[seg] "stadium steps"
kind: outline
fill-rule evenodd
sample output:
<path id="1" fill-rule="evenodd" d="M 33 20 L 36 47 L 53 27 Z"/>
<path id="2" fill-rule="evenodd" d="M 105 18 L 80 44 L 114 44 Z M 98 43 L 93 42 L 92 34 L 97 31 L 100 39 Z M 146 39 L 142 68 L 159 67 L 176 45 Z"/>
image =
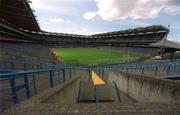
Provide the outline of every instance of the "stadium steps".
<path id="1" fill-rule="evenodd" d="M 84 104 L 66 105 L 60 106 L 57 104 L 45 104 L 41 105 L 37 104 L 26 106 L 17 106 L 10 110 L 3 113 L 3 115 L 24 115 L 25 112 L 26 114 L 27 115 L 58 115 L 56 114 L 65 115 L 72 115 L 70 114 L 77 115 L 179 115 L 180 111 L 180 106 L 179 104 L 175 104 L 157 103 L 144 103 L 124 104 L 115 104 L 108 103 L 104 104 Z"/>
<path id="2" fill-rule="evenodd" d="M 7 110 L 2 114 L 5 115 L 24 115 L 25 112 L 26 114 L 27 115 L 52 115 L 56 114 L 65 115 L 69 115 L 73 114 L 78 115 L 86 115 L 84 114 L 91 115 L 102 115 L 106 114 L 111 115 L 163 115 L 179 115 L 180 111 L 180 103 L 173 103 L 153 102 L 147 102 L 119 103 L 106 102 L 94 103 L 80 103 L 77 101 L 72 101 L 76 103 L 70 103 L 62 104 L 61 101 L 69 101 L 69 99 L 76 99 L 76 96 L 73 94 L 76 94 L 78 90 L 78 84 L 80 80 L 81 77 L 77 77 L 72 79 L 71 80 L 59 85 L 31 98 L 31 99 L 25 101 L 20 104 L 13 107 Z M 56 100 L 58 95 L 64 97 L 58 99 L 60 100 Z M 110 92 L 106 90 L 106 93 L 110 93 Z M 84 84 L 89 84 L 86 82 L 84 82 Z M 61 100 L 63 99 L 67 99 L 65 100 Z M 74 91 L 74 93 L 71 92 Z M 59 94 L 61 93 L 62 95 Z"/>
<path id="3" fill-rule="evenodd" d="M 96 101 L 95 96 L 96 95 L 95 92 L 95 85 L 94 87 L 93 83 L 89 82 L 82 82 L 81 85 L 79 93 L 79 102 L 82 103 L 90 102 L 92 103 Z M 112 102 L 116 101 L 114 99 L 113 91 L 113 87 L 110 83 L 106 83 L 108 84 L 96 86 L 98 89 L 98 96 L 100 104 L 102 102 Z"/>

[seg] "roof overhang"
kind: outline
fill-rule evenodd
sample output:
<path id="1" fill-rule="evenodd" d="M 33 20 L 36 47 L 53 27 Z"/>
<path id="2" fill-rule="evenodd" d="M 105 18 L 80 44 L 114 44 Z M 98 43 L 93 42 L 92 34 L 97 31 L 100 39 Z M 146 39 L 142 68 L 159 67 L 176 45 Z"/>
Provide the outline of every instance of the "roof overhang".
<path id="1" fill-rule="evenodd" d="M 0 0 L 0 18 L 5 20 L 13 25 L 14 25 L 19 28 L 21 28 L 25 30 L 36 31 L 40 31 L 40 28 L 35 17 L 33 13 L 33 11 L 30 7 L 29 3 L 32 3 L 28 0 Z"/>
<path id="2" fill-rule="evenodd" d="M 163 39 L 164 40 L 158 41 L 160 42 L 150 44 L 150 46 L 161 47 L 170 48 L 168 49 L 172 48 L 175 49 L 180 50 L 180 43 L 178 42 L 171 41 Z"/>

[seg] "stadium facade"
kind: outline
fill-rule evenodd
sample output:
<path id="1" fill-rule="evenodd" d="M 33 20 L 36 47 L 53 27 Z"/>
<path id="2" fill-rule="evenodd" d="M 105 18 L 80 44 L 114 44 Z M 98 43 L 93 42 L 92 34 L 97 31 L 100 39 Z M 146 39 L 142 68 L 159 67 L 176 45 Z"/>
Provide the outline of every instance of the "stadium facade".
<path id="1" fill-rule="evenodd" d="M 109 32 L 91 35 L 82 35 L 74 34 L 62 33 L 58 33 L 46 32 L 41 30 L 35 17 L 32 10 L 31 9 L 28 2 L 31 2 L 29 1 L 23 0 L 17 1 L 19 0 L 1 0 L 0 5 L 1 9 L 0 14 L 0 21 L 1 41 L 18 42 L 29 42 L 49 44 L 58 44 L 62 46 L 72 46 L 76 45 L 83 46 L 124 46 L 148 45 L 148 44 L 157 42 L 168 36 L 169 30 L 169 29 L 161 25 L 154 25 L 146 27 L 132 29 Z"/>
<path id="2" fill-rule="evenodd" d="M 162 25 L 154 25 L 146 27 L 124 30 L 102 33 L 91 35 L 82 35 L 62 33 L 58 33 L 46 32 L 41 30 L 30 6 L 31 1 L 27 0 L 0 0 L 0 85 L 0 114 L 9 115 L 42 115 L 57 114 L 55 115 L 70 114 L 82 115 L 86 114 L 91 115 L 105 114 L 110 115 L 114 114 L 133 115 L 172 115 L 179 115 L 180 111 L 180 76 L 180 59 L 165 59 L 157 58 L 153 55 L 161 46 L 156 48 L 155 48 L 149 44 L 156 43 L 167 38 L 170 30 Z M 146 57 L 133 60 L 121 61 L 117 63 L 100 64 L 94 65 L 66 64 L 51 50 L 51 46 L 66 47 L 72 47 L 76 46 L 81 47 L 89 47 L 96 46 L 104 48 L 119 49 L 127 52 L 131 51 L 150 55 L 150 57 Z M 179 47 L 173 48 L 172 46 L 176 43 L 169 43 L 170 52 L 174 52 Z M 102 85 L 93 84 L 93 74 L 96 80 L 103 82 Z M 166 50 L 163 45 L 162 49 L 162 53 Z"/>

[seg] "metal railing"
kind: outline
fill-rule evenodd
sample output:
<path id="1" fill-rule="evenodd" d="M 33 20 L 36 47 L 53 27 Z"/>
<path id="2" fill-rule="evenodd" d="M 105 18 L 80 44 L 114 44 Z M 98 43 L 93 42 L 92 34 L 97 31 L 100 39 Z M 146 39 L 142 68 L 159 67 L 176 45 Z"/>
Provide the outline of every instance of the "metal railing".
<path id="1" fill-rule="evenodd" d="M 120 70 L 118 71 L 128 72 L 135 71 L 142 75 L 143 76 L 145 72 L 146 71 L 150 72 L 154 72 L 154 76 L 157 76 L 159 71 L 164 71 L 168 77 L 168 79 L 171 79 L 171 72 L 175 72 L 180 75 L 180 60 L 152 60 L 154 61 L 134 62 L 126 62 L 113 64 L 109 64 L 89 65 L 79 65 L 73 64 L 75 65 L 55 64 L 39 63 L 35 63 L 28 61 L 6 61 L 5 63 L 9 65 L 11 69 L 7 70 L 3 69 L 3 67 L 1 67 L 0 72 L 0 82 L 4 79 L 8 80 L 10 85 L 11 95 L 13 103 L 16 104 L 20 102 L 17 95 L 20 90 L 21 92 L 23 88 L 24 90 L 27 98 L 31 97 L 29 86 L 29 78 L 32 77 L 32 87 L 35 94 L 36 94 L 36 88 L 37 82 L 35 79 L 35 75 L 47 74 L 49 84 L 49 87 L 54 87 L 54 84 L 55 72 L 59 71 L 62 75 L 62 80 L 64 83 L 67 79 L 66 78 L 66 72 L 70 73 L 69 74 L 69 78 L 71 79 L 71 77 L 75 74 L 72 74 L 72 70 L 84 70 L 88 73 L 87 76 L 89 76 L 89 81 L 90 79 L 92 70 L 96 72 L 97 74 L 103 78 L 105 74 L 104 74 L 105 69 Z M 19 78 L 23 78 L 23 83 L 21 84 L 17 84 L 15 80 Z M 14 67 L 18 64 L 22 65 L 22 70 L 18 70 Z M 31 68 L 36 70 L 27 70 L 28 65 L 29 66 L 34 68 Z M 161 78 L 164 79 L 166 78 Z M 176 79 L 178 78 L 173 78 Z"/>

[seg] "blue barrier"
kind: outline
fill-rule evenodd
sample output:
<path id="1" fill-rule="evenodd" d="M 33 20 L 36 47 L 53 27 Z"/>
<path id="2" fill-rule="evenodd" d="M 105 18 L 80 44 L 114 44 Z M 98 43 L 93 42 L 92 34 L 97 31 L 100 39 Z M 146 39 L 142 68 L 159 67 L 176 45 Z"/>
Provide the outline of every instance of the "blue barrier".
<path id="1" fill-rule="evenodd" d="M 162 79 L 173 80 L 180 80 L 180 75 L 176 75 L 172 76 L 167 76 L 161 77 L 158 79 Z"/>
<path id="2" fill-rule="evenodd" d="M 68 66 L 69 65 L 63 66 L 65 65 L 53 65 L 41 64 L 41 66 L 46 66 L 51 67 L 50 69 L 40 70 L 31 70 L 27 71 L 27 66 L 30 64 L 33 69 L 35 65 L 36 66 L 39 67 L 36 69 L 39 69 L 40 64 L 33 64 L 33 65 L 29 63 L 22 63 L 21 61 L 21 64 L 23 64 L 24 71 L 8 70 L 0 70 L 0 79 L 8 78 L 10 83 L 11 90 L 13 101 L 14 104 L 19 103 L 19 100 L 17 96 L 17 92 L 22 89 L 25 89 L 26 97 L 29 98 L 30 98 L 29 84 L 28 79 L 29 75 L 32 75 L 33 80 L 33 89 L 35 96 L 36 94 L 36 83 L 34 75 L 38 74 L 49 73 L 49 85 L 50 87 L 54 87 L 54 83 L 53 79 L 55 75 L 55 73 L 54 72 L 58 70 L 62 71 L 62 77 L 64 83 L 66 81 L 65 70 L 66 69 L 70 69 L 71 72 L 71 69 L 85 70 L 89 70 L 87 68 L 81 67 L 76 67 L 72 65 Z M 24 78 L 24 84 L 18 85 L 16 85 L 15 79 L 22 77 Z M 14 63 L 15 65 L 17 62 L 9 63 L 12 65 L 11 68 L 14 69 Z M 70 77 L 71 79 L 71 74 Z"/>
<path id="3" fill-rule="evenodd" d="M 59 70 L 62 68 L 56 68 L 54 69 L 40 70 L 24 71 L 20 71 L 9 73 L 2 73 L 0 74 L 0 78 L 7 78 L 9 79 L 12 95 L 14 105 L 15 104 L 19 103 L 19 100 L 17 96 L 17 92 L 22 89 L 25 89 L 26 97 L 29 98 L 30 98 L 30 94 L 29 85 L 28 78 L 29 76 L 27 75 L 43 73 L 48 73 L 49 71 L 50 87 L 51 87 L 55 86 L 53 84 L 53 71 Z M 19 77 L 23 77 L 24 79 L 24 84 L 18 85 L 16 85 L 15 79 Z M 36 94 L 35 80 L 34 83 L 34 88 L 35 88 L 34 90 Z"/>
<path id="4" fill-rule="evenodd" d="M 29 84 L 28 79 L 29 75 L 32 75 L 33 81 L 33 89 L 35 96 L 36 94 L 36 81 L 34 75 L 38 74 L 49 73 L 49 85 L 50 87 L 54 87 L 54 81 L 55 71 L 59 70 L 62 72 L 62 76 L 63 82 L 66 81 L 65 72 L 66 74 L 66 69 L 69 69 L 69 75 L 70 79 L 72 77 L 71 73 L 72 69 L 81 70 L 87 70 L 87 71 L 89 75 L 89 81 L 91 78 L 91 70 L 95 70 L 99 76 L 104 77 L 104 70 L 105 68 L 110 69 L 114 69 L 122 71 L 126 71 L 129 72 L 134 70 L 139 71 L 142 76 L 146 71 L 153 71 L 155 76 L 157 76 L 158 71 L 166 71 L 166 74 L 169 75 L 171 71 L 179 72 L 180 74 L 180 60 L 173 61 L 171 60 L 154 60 L 156 61 L 136 62 L 121 63 L 115 64 L 111 64 L 91 65 L 76 65 L 56 64 L 38 63 L 34 63 L 30 61 L 6 61 L 3 63 L 9 64 L 11 69 L 12 70 L 6 70 L 0 69 L 0 78 L 8 78 L 10 83 L 13 101 L 15 104 L 20 102 L 17 96 L 17 92 L 22 89 L 25 89 L 26 97 L 30 98 Z M 21 77 L 24 79 L 24 83 L 20 85 L 16 85 L 15 80 L 15 79 L 19 77 Z M 15 65 L 17 64 L 21 64 L 22 66 L 24 71 L 20 70 L 21 71 L 15 70 Z M 174 77 L 170 76 L 170 77 L 167 76 L 161 79 L 166 79 L 179 80 L 179 77 Z M 30 68 L 35 69 L 37 70 L 28 70 L 27 72 L 28 67 L 32 67 Z M 42 67 L 46 67 L 49 69 L 42 70 Z"/>
<path id="5" fill-rule="evenodd" d="M 78 100 L 80 100 L 80 92 L 82 84 L 82 80 L 80 79 L 79 83 L 78 96 Z"/>
<path id="6" fill-rule="evenodd" d="M 94 86 L 95 96 L 95 102 L 98 103 L 99 103 L 99 97 L 100 99 L 99 94 L 99 90 L 98 86 Z"/>
<path id="7" fill-rule="evenodd" d="M 122 102 L 120 94 L 119 89 L 115 81 L 113 81 L 114 86 L 116 91 L 119 102 Z"/>
<path id="8" fill-rule="evenodd" d="M 164 70 L 166 73 L 166 75 L 170 74 L 170 72 L 173 72 L 180 73 L 179 71 L 180 69 L 180 60 L 174 60 L 176 61 L 168 60 L 160 60 L 156 61 L 156 60 L 154 61 L 138 62 L 133 62 L 126 64 L 122 63 L 124 64 L 114 65 L 112 65 L 111 69 L 120 70 L 120 71 L 129 72 L 133 70 L 137 70 L 135 71 L 139 70 L 139 72 L 142 76 L 143 75 L 145 70 L 146 71 L 154 72 L 154 74 L 156 77 L 159 71 L 162 71 L 162 68 L 164 68 L 163 72 Z"/>
<path id="9" fill-rule="evenodd" d="M 125 63 L 113 64 L 109 64 L 93 65 L 70 65 L 56 64 L 58 65 L 54 64 L 33 64 L 35 66 L 37 66 L 37 69 L 40 69 L 40 66 L 52 68 L 53 67 L 62 67 L 66 68 L 71 67 L 69 68 L 74 67 L 79 68 L 77 67 L 84 68 L 82 67 L 87 68 L 96 68 L 94 67 L 101 68 L 99 67 L 105 68 L 103 67 L 110 68 L 118 68 L 123 67 L 120 69 L 126 69 L 128 73 L 129 69 L 132 70 L 133 70 L 133 68 L 142 70 L 142 67 L 148 68 L 152 68 L 157 66 L 158 67 L 163 66 L 164 68 L 167 72 L 168 75 L 169 69 L 169 68 L 176 67 L 175 65 L 180 65 L 180 60 L 175 61 L 173 62 L 174 61 L 164 60 L 159 60 L 159 63 L 158 61 L 154 61 L 140 62 L 133 62 Z M 17 64 L 22 64 L 26 63 L 26 65 L 32 65 L 32 64 L 32 62 L 27 62 L 15 61 L 12 63 Z M 171 64 L 172 63 L 174 64 Z"/>
<path id="10" fill-rule="evenodd" d="M 11 73 L 21 71 L 19 70 L 8 70 L 0 69 L 0 74 L 5 73 Z"/>
<path id="11" fill-rule="evenodd" d="M 71 72 L 71 67 L 69 70 L 69 76 L 71 80 L 71 75 L 72 77 Z"/>
<path id="12" fill-rule="evenodd" d="M 62 68 L 67 68 L 65 69 L 70 68 L 74 68 L 81 69 L 85 68 L 85 69 L 90 66 L 79 65 L 73 64 L 66 64 L 68 65 L 64 64 L 51 64 L 37 63 L 33 63 L 30 61 L 2 61 L 7 64 L 10 63 L 12 65 L 16 64 L 20 64 L 24 66 L 24 64 L 27 66 L 36 66 L 37 68 L 35 69 L 40 70 L 40 67 L 57 68 L 59 67 Z M 15 66 L 11 67 L 14 68 L 14 67 Z"/>

